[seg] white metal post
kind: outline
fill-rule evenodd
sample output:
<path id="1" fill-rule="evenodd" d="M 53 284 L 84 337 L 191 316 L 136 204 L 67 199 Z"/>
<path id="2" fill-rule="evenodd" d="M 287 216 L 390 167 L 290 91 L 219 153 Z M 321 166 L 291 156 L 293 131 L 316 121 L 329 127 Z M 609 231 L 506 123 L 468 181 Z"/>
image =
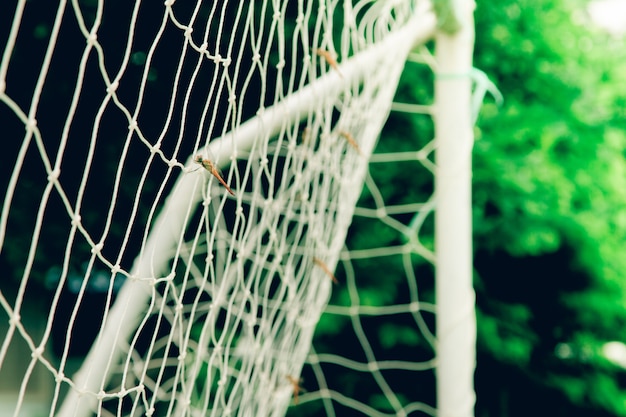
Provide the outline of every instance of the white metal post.
<path id="1" fill-rule="evenodd" d="M 436 54 L 437 70 L 435 88 L 436 176 L 435 180 L 436 212 L 435 222 L 437 333 L 437 399 L 438 417 L 470 417 L 474 415 L 475 394 L 473 381 L 475 366 L 476 321 L 475 316 L 475 297 L 472 280 L 471 156 L 473 141 L 473 130 L 471 116 L 471 74 L 474 37 L 473 20 L 474 1 L 465 0 L 450 0 L 447 11 L 454 14 L 458 24 L 455 33 L 447 33 L 442 30 L 436 35 Z"/>

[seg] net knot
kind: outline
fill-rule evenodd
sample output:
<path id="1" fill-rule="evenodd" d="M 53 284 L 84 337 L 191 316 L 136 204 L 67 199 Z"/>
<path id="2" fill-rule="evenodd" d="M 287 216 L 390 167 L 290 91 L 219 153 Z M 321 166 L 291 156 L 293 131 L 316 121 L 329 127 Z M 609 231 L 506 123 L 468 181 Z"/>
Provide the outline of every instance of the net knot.
<path id="1" fill-rule="evenodd" d="M 13 326 L 17 325 L 20 321 L 21 317 L 19 313 L 13 313 L 11 316 L 10 320 L 9 318 L 9 323 L 12 327 Z"/>
<path id="2" fill-rule="evenodd" d="M 80 214 L 76 213 L 72 216 L 72 218 L 71 225 L 75 227 L 81 224 L 81 222 L 82 218 Z"/>
<path id="3" fill-rule="evenodd" d="M 104 246 L 102 242 L 101 242 L 97 244 L 91 249 L 91 253 L 94 254 L 99 254 Z"/>
<path id="4" fill-rule="evenodd" d="M 86 38 L 87 44 L 91 46 L 95 44 L 97 41 L 97 33 L 90 33 L 88 37 Z"/>
<path id="5" fill-rule="evenodd" d="M 175 0 L 166 0 L 164 3 L 165 6 L 167 7 L 171 7 L 175 2 Z"/>
<path id="6" fill-rule="evenodd" d="M 42 355 L 43 355 L 44 349 L 42 346 L 38 346 L 31 354 L 31 357 L 35 359 L 41 359 Z"/>
<path id="7" fill-rule="evenodd" d="M 108 86 L 106 90 L 108 94 L 112 94 L 113 93 L 118 89 L 119 85 L 119 81 L 117 80 L 115 80 Z"/>
<path id="8" fill-rule="evenodd" d="M 160 143 L 156 143 L 156 144 L 150 147 L 150 153 L 153 154 L 157 153 L 160 149 Z"/>
<path id="9" fill-rule="evenodd" d="M 50 172 L 50 173 L 47 178 L 48 182 L 56 182 L 58 179 L 60 175 L 60 170 L 61 169 L 57 168 Z"/>
<path id="10" fill-rule="evenodd" d="M 37 120 L 33 118 L 30 119 L 29 118 L 25 126 L 27 131 L 31 132 L 35 130 L 37 126 Z"/>
<path id="11" fill-rule="evenodd" d="M 375 361 L 370 361 L 372 362 L 368 362 L 367 366 L 369 371 L 372 372 L 376 372 L 379 370 L 379 366 L 378 365 Z"/>

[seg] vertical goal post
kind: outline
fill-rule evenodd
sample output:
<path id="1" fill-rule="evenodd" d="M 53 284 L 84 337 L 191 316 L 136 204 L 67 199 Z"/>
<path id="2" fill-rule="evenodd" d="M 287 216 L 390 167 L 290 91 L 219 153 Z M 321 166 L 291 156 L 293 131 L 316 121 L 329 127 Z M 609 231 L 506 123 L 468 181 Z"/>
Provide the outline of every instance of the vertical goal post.
<path id="1" fill-rule="evenodd" d="M 473 1 L 437 1 L 439 16 L 445 16 L 435 40 L 437 69 L 435 84 L 435 110 L 436 152 L 435 198 L 437 206 L 435 233 L 436 271 L 436 321 L 438 348 L 437 389 L 438 417 L 472 417 L 474 413 L 475 395 L 473 386 L 476 352 L 475 294 L 473 287 L 472 212 L 471 185 L 472 171 L 473 124 L 471 108 L 474 33 L 473 14 L 475 6 Z"/>

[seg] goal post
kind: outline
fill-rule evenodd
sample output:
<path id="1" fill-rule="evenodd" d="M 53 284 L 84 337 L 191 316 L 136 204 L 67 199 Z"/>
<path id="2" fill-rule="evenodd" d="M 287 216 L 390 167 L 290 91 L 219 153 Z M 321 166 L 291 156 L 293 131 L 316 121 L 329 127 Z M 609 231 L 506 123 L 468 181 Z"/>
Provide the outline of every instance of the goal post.
<path id="1" fill-rule="evenodd" d="M 473 287 L 471 188 L 472 169 L 473 123 L 471 114 L 472 70 L 472 57 L 474 41 L 473 22 L 474 3 L 470 1 L 440 1 L 440 12 L 448 16 L 448 22 L 457 21 L 446 25 L 436 36 L 436 56 L 437 67 L 435 86 L 436 111 L 434 116 L 437 147 L 436 155 L 435 196 L 437 207 L 435 233 L 437 314 L 436 318 L 438 349 L 437 379 L 438 417 L 470 417 L 474 415 L 475 394 L 473 389 L 476 334 L 475 299 Z"/>
<path id="2" fill-rule="evenodd" d="M 28 13 L 39 5 L 18 1 L 6 35 L 0 68 L 0 116 L 22 131 L 20 145 L 6 151 L 15 159 L 2 171 L 4 200 L 0 224 L 0 250 L 18 278 L 14 286 L 0 286 L 0 320 L 10 323 L 0 345 L 0 378 L 14 346 L 24 340 L 30 351 L 10 415 L 23 417 L 37 371 L 49 379 L 50 389 L 43 415 L 64 417 L 115 416 L 285 415 L 289 406 L 321 400 L 327 415 L 334 415 L 333 402 L 370 415 L 385 415 L 370 403 L 324 387 L 323 361 L 347 364 L 362 373 L 366 368 L 385 394 L 379 409 L 406 416 L 417 410 L 433 415 L 435 409 L 394 393 L 386 371 L 395 361 L 378 360 L 356 316 L 392 315 L 394 311 L 413 316 L 426 341 L 436 332 L 434 359 L 399 366 L 423 370 L 435 364 L 438 416 L 472 416 L 475 330 L 471 259 L 471 73 L 473 1 L 447 2 L 460 22 L 455 33 L 447 33 L 439 18 L 447 3 L 418 0 L 319 2 L 296 1 L 188 2 L 167 0 L 160 8 L 138 1 L 123 8 L 104 1 L 60 3 L 48 24 L 38 23 Z M 431 262 L 436 272 L 436 308 L 413 293 L 407 306 L 358 305 L 353 292 L 360 278 L 350 274 L 350 261 L 369 256 L 344 247 L 354 215 L 371 216 L 401 231 L 407 242 L 399 251 L 407 278 Z M 414 141 L 421 150 L 374 154 L 408 56 L 419 48 L 434 79 L 434 97 L 419 110 L 433 119 L 434 139 Z M 433 173 L 435 191 L 431 198 L 420 189 L 413 204 L 396 197 L 374 213 L 359 206 L 364 183 L 378 205 L 372 164 L 413 160 Z M 367 361 L 361 364 L 311 349 L 317 322 L 324 312 L 349 317 Z M 80 321 L 91 321 L 96 334 L 75 373 L 71 360 L 82 338 Z M 42 335 L 30 330 L 21 312 L 35 306 L 45 309 Z M 434 211 L 434 246 L 420 240 L 419 231 Z M 318 389 L 299 381 L 307 362 L 313 367 Z M 328 301 L 351 295 L 347 310 Z M 372 259 L 394 253 L 392 246 L 372 252 Z M 121 29 L 112 23 L 125 14 L 130 26 Z M 31 58 L 41 65 L 33 74 L 25 70 Z M 41 43 L 30 48 L 24 33 Z M 422 317 L 435 312 L 436 326 Z M 89 305 L 94 291 L 100 294 L 99 302 Z M 422 45 L 433 40 L 435 55 Z M 77 71 L 68 82 L 62 71 Z M 21 208 L 34 200 L 34 210 Z M 168 52 L 175 44 L 178 57 Z"/>

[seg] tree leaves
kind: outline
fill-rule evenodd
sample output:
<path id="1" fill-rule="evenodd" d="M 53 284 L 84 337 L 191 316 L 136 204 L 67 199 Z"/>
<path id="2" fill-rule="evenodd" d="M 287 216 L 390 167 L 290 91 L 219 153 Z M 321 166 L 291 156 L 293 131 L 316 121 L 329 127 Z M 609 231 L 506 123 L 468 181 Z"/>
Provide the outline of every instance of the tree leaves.
<path id="1" fill-rule="evenodd" d="M 602 354 L 586 355 L 585 350 L 600 352 L 600 347 L 610 340 L 623 340 L 625 286 L 623 282 L 626 260 L 621 251 L 626 233 L 626 163 L 626 139 L 623 116 L 624 90 L 614 68 L 623 68 L 625 53 L 606 40 L 608 36 L 588 30 L 583 1 L 542 0 L 538 2 L 521 1 L 493 4 L 481 3 L 476 12 L 477 34 L 475 64 L 496 80 L 505 97 L 505 104 L 497 114 L 489 104 L 481 114 L 475 149 L 474 170 L 474 219 L 479 320 L 479 341 L 482 363 L 516 369 L 513 376 L 529 375 L 522 390 L 556 390 L 565 393 L 564 397 L 552 396 L 560 415 L 573 415 L 581 407 L 603 414 L 626 415 L 625 400 L 614 374 L 623 370 L 607 370 Z M 501 405 L 484 398 L 478 402 L 486 416 L 502 413 Z M 564 360 L 554 353 L 557 346 L 570 346 L 573 356 L 567 360 L 567 372 L 563 372 Z M 495 382 L 479 378 L 478 395 L 488 395 Z M 501 395 L 526 396 L 519 389 Z M 590 380 L 603 386 L 602 390 L 590 389 Z M 515 409 L 507 409 L 508 416 L 519 415 Z"/>

